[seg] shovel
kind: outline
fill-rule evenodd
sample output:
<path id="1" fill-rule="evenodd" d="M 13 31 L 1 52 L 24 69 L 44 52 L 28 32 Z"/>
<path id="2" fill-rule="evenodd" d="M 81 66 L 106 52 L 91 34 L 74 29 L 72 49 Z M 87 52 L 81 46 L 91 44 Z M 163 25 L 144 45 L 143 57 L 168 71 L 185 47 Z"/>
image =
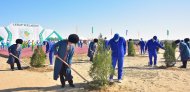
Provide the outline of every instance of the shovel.
<path id="1" fill-rule="evenodd" d="M 27 62 L 22 61 L 16 56 L 12 54 L 9 55 L 11 55 L 15 58 L 19 60 L 19 61 L 23 63 L 28 67 L 31 67 L 27 64 L 25 63 Z"/>
<path id="2" fill-rule="evenodd" d="M 79 76 L 86 82 L 88 83 L 89 81 L 86 79 L 79 73 L 74 69 L 69 66 L 65 61 L 58 56 L 55 56 L 59 59 L 72 70 Z"/>

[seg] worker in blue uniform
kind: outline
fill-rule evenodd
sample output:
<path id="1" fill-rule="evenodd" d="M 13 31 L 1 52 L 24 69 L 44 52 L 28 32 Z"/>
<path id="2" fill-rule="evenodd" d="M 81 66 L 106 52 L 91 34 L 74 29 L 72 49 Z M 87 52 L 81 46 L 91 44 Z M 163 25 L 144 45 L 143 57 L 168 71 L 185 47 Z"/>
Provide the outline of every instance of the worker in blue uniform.
<path id="1" fill-rule="evenodd" d="M 108 41 L 106 36 L 104 39 L 105 44 L 104 48 L 107 49 L 109 49 L 109 44 L 108 46 L 109 40 Z"/>
<path id="2" fill-rule="evenodd" d="M 190 42 L 189 44 L 190 39 L 189 38 L 185 38 L 184 41 L 187 45 L 190 49 Z"/>
<path id="3" fill-rule="evenodd" d="M 109 44 L 112 52 L 112 65 L 115 70 L 116 63 L 118 66 L 118 82 L 121 83 L 122 77 L 123 67 L 124 57 L 126 53 L 126 42 L 124 38 L 119 36 L 119 34 L 115 34 L 113 38 L 109 41 L 108 46 Z M 113 82 L 113 75 L 111 74 L 110 78 L 110 82 Z"/>
<path id="4" fill-rule="evenodd" d="M 21 52 L 22 50 L 22 46 L 23 40 L 21 39 L 17 39 L 16 42 L 16 44 L 11 45 L 8 49 L 9 55 L 7 63 L 10 64 L 11 70 L 14 71 L 14 63 L 16 63 L 18 68 L 18 70 L 23 70 L 21 66 L 20 62 L 19 58 L 20 59 Z M 13 57 L 15 56 L 18 58 Z"/>
<path id="5" fill-rule="evenodd" d="M 54 50 L 53 49 L 54 45 L 53 41 L 47 41 L 47 45 L 49 45 L 45 47 L 47 47 L 46 50 L 46 54 L 49 53 L 49 57 L 50 65 L 53 65 L 54 54 Z"/>
<path id="6" fill-rule="evenodd" d="M 141 52 L 141 55 L 145 54 L 145 43 L 141 37 L 141 39 L 139 43 Z"/>
<path id="7" fill-rule="evenodd" d="M 187 62 L 189 58 L 190 60 L 190 50 L 188 46 L 185 42 L 186 41 L 183 42 L 179 40 L 176 40 L 175 42 L 178 46 L 179 44 L 179 49 L 182 63 L 182 66 L 179 68 L 187 68 Z"/>
<path id="8" fill-rule="evenodd" d="M 3 39 L 1 42 L 1 49 L 4 49 L 5 48 L 4 44 L 5 46 L 4 41 Z"/>
<path id="9" fill-rule="evenodd" d="M 149 60 L 149 64 L 147 65 L 152 66 L 153 65 L 152 58 L 153 56 L 154 58 L 154 67 L 157 67 L 157 47 L 164 49 L 165 49 L 157 40 L 157 36 L 154 36 L 152 39 L 148 40 L 148 41 L 145 46 L 145 50 L 146 52 L 148 48 Z"/>
<path id="10" fill-rule="evenodd" d="M 95 38 L 92 42 L 90 42 L 88 50 L 88 54 L 87 55 L 90 59 L 90 61 L 93 61 L 93 58 L 95 54 L 97 47 L 98 39 Z"/>
<path id="11" fill-rule="evenodd" d="M 53 75 L 54 80 L 57 80 L 60 76 L 60 80 L 63 88 L 65 87 L 65 81 L 68 81 L 70 86 L 71 87 L 75 87 L 75 85 L 73 83 L 73 76 L 71 74 L 71 70 L 70 68 L 72 63 L 72 59 L 74 52 L 74 44 L 78 43 L 79 39 L 78 35 L 74 34 L 70 34 L 72 35 L 69 35 L 68 40 L 62 40 L 54 44 L 54 48 L 53 46 L 55 56 L 58 57 L 59 57 L 67 63 L 70 67 L 69 67 L 60 60 L 61 59 L 56 58 L 54 66 L 54 77 Z"/>

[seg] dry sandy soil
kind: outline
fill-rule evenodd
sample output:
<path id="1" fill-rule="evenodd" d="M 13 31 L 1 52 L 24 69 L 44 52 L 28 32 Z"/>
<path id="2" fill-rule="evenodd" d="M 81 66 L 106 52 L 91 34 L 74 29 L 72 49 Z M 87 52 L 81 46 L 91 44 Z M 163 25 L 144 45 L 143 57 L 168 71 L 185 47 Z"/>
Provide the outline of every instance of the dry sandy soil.
<path id="1" fill-rule="evenodd" d="M 90 90 L 86 89 L 87 85 L 82 79 L 73 72 L 72 73 L 74 77 L 74 82 L 76 86 L 76 88 L 70 88 L 67 84 L 65 88 L 61 88 L 59 80 L 55 81 L 54 81 L 52 76 L 53 74 L 49 66 L 47 72 L 45 67 L 43 72 L 42 71 L 27 69 L 21 71 L 17 70 L 13 71 L 10 71 L 8 64 L 6 64 L 6 58 L 4 58 L 0 57 L 0 92 L 11 92 L 15 91 L 30 92 L 42 92 L 46 91 L 61 92 L 90 92 L 88 91 L 97 92 L 150 92 L 190 92 L 190 64 L 188 61 L 188 69 L 182 69 L 176 68 L 181 65 L 181 62 L 177 62 L 176 67 L 166 69 L 154 68 L 147 67 L 148 62 L 148 58 L 146 54 L 145 56 L 127 57 L 125 57 L 124 68 L 124 74 L 122 83 L 115 83 L 114 85 L 106 87 L 100 90 Z M 91 80 L 88 74 L 88 70 L 89 70 L 91 64 L 85 56 L 77 56 L 79 57 L 75 57 L 73 63 L 72 67 L 75 69 L 89 80 Z M 163 54 L 159 54 L 158 59 L 158 66 L 160 66 L 165 65 L 162 58 L 163 58 Z M 27 62 L 27 59 L 23 60 Z M 117 78 L 116 76 L 115 79 Z"/>

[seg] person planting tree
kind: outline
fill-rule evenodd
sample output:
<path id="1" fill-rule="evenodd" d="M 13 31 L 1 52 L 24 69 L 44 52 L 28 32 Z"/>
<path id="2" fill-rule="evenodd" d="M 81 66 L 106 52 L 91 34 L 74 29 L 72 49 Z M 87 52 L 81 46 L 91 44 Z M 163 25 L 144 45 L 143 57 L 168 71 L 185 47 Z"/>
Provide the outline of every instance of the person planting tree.
<path id="1" fill-rule="evenodd" d="M 124 38 L 119 36 L 119 34 L 115 34 L 113 38 L 110 40 L 108 44 L 109 44 L 112 52 L 112 65 L 114 70 L 117 63 L 118 61 L 118 81 L 120 84 L 122 79 L 123 67 L 124 57 L 126 53 L 126 42 Z M 110 75 L 110 82 L 113 82 L 113 75 Z"/>
<path id="2" fill-rule="evenodd" d="M 157 67 L 157 47 L 161 48 L 165 50 L 165 49 L 157 40 L 157 36 L 154 36 L 152 39 L 148 40 L 148 41 L 145 46 L 145 53 L 148 49 L 149 58 L 149 62 L 148 66 L 152 66 L 153 65 L 152 58 L 153 56 L 154 58 L 154 67 Z"/>
<path id="3" fill-rule="evenodd" d="M 76 44 L 79 40 L 79 39 L 78 35 L 74 34 L 70 34 L 72 35 L 69 35 L 68 40 L 62 40 L 54 44 L 53 50 L 54 48 L 54 53 L 56 57 L 54 68 L 54 77 L 53 75 L 54 80 L 57 80 L 59 76 L 60 78 L 60 79 L 63 89 L 65 86 L 65 81 L 68 81 L 70 86 L 72 87 L 76 87 L 75 86 L 73 83 L 73 76 L 71 74 L 71 70 L 70 68 L 72 63 L 72 59 L 74 52 L 74 45 L 72 44 Z M 60 60 L 59 58 L 63 59 L 69 66 L 69 67 Z"/>
<path id="4" fill-rule="evenodd" d="M 182 64 L 183 65 L 178 68 L 187 68 L 187 62 L 190 57 L 190 50 L 186 43 L 179 40 L 177 40 L 174 42 L 178 45 L 176 46 L 179 46 L 180 53 Z"/>
<path id="5" fill-rule="evenodd" d="M 9 55 L 7 63 L 10 64 L 11 70 L 14 71 L 14 63 L 16 63 L 18 68 L 18 70 L 23 70 L 21 67 L 21 65 L 19 60 L 21 53 L 22 47 L 21 43 L 22 45 L 23 41 L 22 39 L 17 39 L 16 42 L 16 44 L 11 45 L 8 49 Z M 15 56 L 17 57 L 14 57 Z"/>
<path id="6" fill-rule="evenodd" d="M 98 40 L 99 39 L 94 39 L 93 42 L 92 41 L 89 45 L 88 52 L 88 57 L 90 57 L 90 61 L 93 61 L 93 58 L 96 51 Z"/>

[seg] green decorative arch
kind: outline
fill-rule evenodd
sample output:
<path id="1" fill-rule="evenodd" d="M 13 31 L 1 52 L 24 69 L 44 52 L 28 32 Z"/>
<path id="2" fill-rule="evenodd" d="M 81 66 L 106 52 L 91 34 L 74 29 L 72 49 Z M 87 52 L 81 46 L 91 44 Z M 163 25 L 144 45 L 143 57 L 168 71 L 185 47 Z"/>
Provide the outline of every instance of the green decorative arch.
<path id="1" fill-rule="evenodd" d="M 4 39 L 1 35 L 0 37 L 0 41 L 4 40 Z"/>
<path id="2" fill-rule="evenodd" d="M 41 44 L 43 41 L 43 36 L 42 36 L 45 30 L 44 28 L 40 33 L 39 36 Z"/>
<path id="3" fill-rule="evenodd" d="M 10 44 L 12 41 L 12 34 L 8 28 L 6 26 L 5 29 L 7 31 L 8 35 L 7 41 L 8 39 Z"/>
<path id="4" fill-rule="evenodd" d="M 44 40 L 46 40 L 52 36 L 53 34 L 57 34 L 55 35 L 57 36 L 59 40 L 60 40 L 64 39 L 55 31 L 54 31 Z"/>

